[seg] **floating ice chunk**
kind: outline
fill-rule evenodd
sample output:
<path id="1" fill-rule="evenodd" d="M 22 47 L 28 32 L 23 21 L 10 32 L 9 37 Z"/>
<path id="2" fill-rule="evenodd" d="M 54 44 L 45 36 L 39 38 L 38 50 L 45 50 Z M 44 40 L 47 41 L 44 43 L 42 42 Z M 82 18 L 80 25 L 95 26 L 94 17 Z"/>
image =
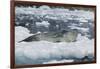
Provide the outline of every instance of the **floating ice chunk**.
<path id="1" fill-rule="evenodd" d="M 15 28 L 15 41 L 17 42 L 24 39 L 29 36 L 33 34 L 29 34 L 29 30 L 27 28 L 20 26 L 16 27 Z"/>
<path id="2" fill-rule="evenodd" d="M 60 43 L 54 43 L 46 41 L 32 42 L 27 42 L 27 43 L 25 42 L 17 44 L 16 48 L 15 48 L 16 50 L 15 51 L 16 59 L 19 60 L 23 58 L 28 57 L 24 60 L 22 60 L 22 62 L 26 60 L 32 59 L 30 60 L 32 61 L 39 61 L 44 60 L 43 62 L 47 61 L 48 59 L 48 61 L 51 60 L 49 61 L 60 59 L 61 59 L 77 58 L 77 59 L 79 58 L 80 59 L 84 57 L 89 55 L 90 53 L 93 57 L 94 56 L 93 43 L 92 43 L 93 41 L 82 40 L 82 41 L 75 42 L 69 43 L 62 42 Z M 31 62 L 29 61 L 27 61 L 26 64 Z M 22 57 L 19 57 L 20 56 Z M 27 59 L 28 58 L 30 59 Z"/>
<path id="3" fill-rule="evenodd" d="M 41 21 L 43 22 L 36 22 L 36 25 L 39 26 L 43 26 L 47 27 L 51 24 L 46 21 Z"/>
<path id="4" fill-rule="evenodd" d="M 75 29 L 80 30 L 83 32 L 88 32 L 89 30 L 89 28 L 85 28 L 74 26 L 67 26 L 71 28 L 71 29 Z"/>

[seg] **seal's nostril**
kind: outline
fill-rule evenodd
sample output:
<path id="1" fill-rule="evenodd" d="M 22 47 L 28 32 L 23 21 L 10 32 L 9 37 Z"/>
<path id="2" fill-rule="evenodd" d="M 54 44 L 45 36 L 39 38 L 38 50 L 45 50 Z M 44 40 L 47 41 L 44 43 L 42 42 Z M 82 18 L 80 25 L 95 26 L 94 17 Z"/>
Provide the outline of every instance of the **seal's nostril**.
<path id="1" fill-rule="evenodd" d="M 60 41 L 55 41 L 58 42 L 62 42 Z"/>

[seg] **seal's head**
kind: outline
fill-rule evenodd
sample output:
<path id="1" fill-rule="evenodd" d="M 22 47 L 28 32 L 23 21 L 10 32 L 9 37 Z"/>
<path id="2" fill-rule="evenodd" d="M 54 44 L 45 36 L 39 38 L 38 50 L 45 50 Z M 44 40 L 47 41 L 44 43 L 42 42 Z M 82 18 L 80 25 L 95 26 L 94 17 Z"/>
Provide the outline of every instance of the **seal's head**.
<path id="1" fill-rule="evenodd" d="M 63 41 L 70 42 L 76 41 L 77 36 L 78 34 L 78 30 L 76 29 L 74 29 L 69 31 L 63 35 Z"/>

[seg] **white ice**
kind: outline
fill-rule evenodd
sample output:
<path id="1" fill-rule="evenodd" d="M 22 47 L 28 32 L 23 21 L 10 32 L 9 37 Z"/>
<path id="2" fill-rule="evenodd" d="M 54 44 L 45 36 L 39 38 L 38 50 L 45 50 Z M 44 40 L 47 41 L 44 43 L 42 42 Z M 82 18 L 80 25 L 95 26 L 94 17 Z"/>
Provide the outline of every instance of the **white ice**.
<path id="1" fill-rule="evenodd" d="M 43 26 L 47 27 L 51 24 L 47 22 L 49 21 L 43 21 L 41 22 L 36 22 L 36 25 L 39 26 Z"/>

